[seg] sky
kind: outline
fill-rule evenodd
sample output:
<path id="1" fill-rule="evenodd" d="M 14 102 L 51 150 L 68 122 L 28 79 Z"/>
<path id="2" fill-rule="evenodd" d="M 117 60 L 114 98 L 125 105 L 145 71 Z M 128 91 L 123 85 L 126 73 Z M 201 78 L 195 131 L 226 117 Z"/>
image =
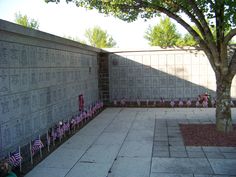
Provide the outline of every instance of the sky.
<path id="1" fill-rule="evenodd" d="M 144 38 L 145 32 L 151 24 L 151 26 L 156 25 L 159 21 L 158 17 L 146 21 L 146 22 L 142 19 L 138 19 L 137 21 L 130 23 L 125 22 L 117 18 L 103 14 L 98 13 L 96 10 L 87 10 L 83 8 L 78 8 L 72 3 L 67 4 L 62 0 L 59 4 L 53 3 L 45 3 L 44 0 L 0 0 L 0 19 L 6 20 L 14 23 L 15 13 L 19 12 L 23 15 L 27 15 L 29 18 L 33 18 L 39 22 L 39 30 L 59 36 L 70 36 L 74 38 L 78 38 L 82 40 L 86 40 L 84 36 L 86 29 L 93 28 L 94 26 L 98 26 L 107 31 L 108 34 L 112 36 L 117 43 L 116 47 L 123 48 L 131 48 L 148 47 L 148 41 Z M 179 26 L 177 26 L 178 31 L 183 31 L 184 29 Z"/>

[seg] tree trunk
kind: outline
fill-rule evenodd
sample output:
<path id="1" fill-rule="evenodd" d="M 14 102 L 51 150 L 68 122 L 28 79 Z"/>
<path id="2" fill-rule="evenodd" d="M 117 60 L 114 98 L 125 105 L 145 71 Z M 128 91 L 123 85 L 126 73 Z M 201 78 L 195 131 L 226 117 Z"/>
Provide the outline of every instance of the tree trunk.
<path id="1" fill-rule="evenodd" d="M 231 79 L 226 76 L 217 76 L 216 74 L 216 82 L 217 86 L 216 95 L 216 126 L 217 130 L 221 132 L 228 133 L 232 131 L 233 129 L 232 125 L 231 108 L 230 102 L 231 100 L 230 92 L 231 88 L 232 79 Z"/>

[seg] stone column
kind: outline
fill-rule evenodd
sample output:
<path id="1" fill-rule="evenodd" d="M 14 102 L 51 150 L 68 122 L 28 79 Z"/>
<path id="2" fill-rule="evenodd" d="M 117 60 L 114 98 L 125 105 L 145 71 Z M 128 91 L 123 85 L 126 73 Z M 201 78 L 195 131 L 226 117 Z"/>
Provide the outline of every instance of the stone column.
<path id="1" fill-rule="evenodd" d="M 98 66 L 99 64 L 98 73 L 99 78 L 98 80 L 99 96 L 102 101 L 103 99 L 104 104 L 107 105 L 109 104 L 109 60 L 108 62 L 109 54 L 107 53 L 100 53 L 98 56 Z"/>

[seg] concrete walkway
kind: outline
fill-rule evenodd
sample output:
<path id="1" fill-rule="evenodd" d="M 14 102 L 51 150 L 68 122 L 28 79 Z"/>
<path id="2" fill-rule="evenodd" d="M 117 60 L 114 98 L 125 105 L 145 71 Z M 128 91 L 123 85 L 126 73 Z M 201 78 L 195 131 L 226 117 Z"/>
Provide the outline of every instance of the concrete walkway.
<path id="1" fill-rule="evenodd" d="M 25 177 L 232 177 L 236 177 L 236 147 L 196 147 L 184 146 L 182 138 L 179 129 L 178 123 L 205 123 L 214 122 L 215 109 L 189 108 L 188 109 L 182 108 L 171 109 L 161 108 L 107 108 L 87 125 L 39 164 L 30 172 Z M 236 109 L 231 110 L 236 123 Z"/>

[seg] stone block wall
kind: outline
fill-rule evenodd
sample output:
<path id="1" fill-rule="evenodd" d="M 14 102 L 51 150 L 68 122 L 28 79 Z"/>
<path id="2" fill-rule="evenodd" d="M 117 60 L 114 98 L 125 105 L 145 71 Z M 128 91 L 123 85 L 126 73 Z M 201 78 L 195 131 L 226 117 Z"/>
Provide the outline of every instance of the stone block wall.
<path id="1" fill-rule="evenodd" d="M 100 53 L 99 56 L 99 81 L 98 86 L 99 84 L 99 94 L 100 100 L 101 98 L 106 106 L 109 102 L 109 62 L 108 53 L 104 51 L 105 52 Z"/>
<path id="2" fill-rule="evenodd" d="M 46 132 L 50 127 L 60 120 L 66 120 L 76 113 L 78 109 L 78 95 L 83 93 L 85 101 L 85 105 L 88 105 L 97 100 L 98 100 L 98 73 L 97 56 L 100 50 L 42 32 L 25 28 L 5 21 L 0 20 L 0 136 L 0 149 L 1 155 L 13 150 L 19 145 L 23 145 L 41 134 Z"/>
<path id="3" fill-rule="evenodd" d="M 109 80 L 110 100 L 125 98 L 129 100 L 136 100 L 137 98 L 145 100 L 147 99 L 152 100 L 158 100 L 162 97 L 169 100 L 181 98 L 185 99 L 190 98 L 194 99 L 200 94 L 207 92 L 211 94 L 214 98 L 216 88 L 215 75 L 203 51 L 192 49 L 164 49 L 153 47 L 148 49 L 134 50 L 119 50 L 117 49 L 109 50 Z M 236 76 L 233 81 L 231 92 L 232 98 L 236 100 Z"/>

